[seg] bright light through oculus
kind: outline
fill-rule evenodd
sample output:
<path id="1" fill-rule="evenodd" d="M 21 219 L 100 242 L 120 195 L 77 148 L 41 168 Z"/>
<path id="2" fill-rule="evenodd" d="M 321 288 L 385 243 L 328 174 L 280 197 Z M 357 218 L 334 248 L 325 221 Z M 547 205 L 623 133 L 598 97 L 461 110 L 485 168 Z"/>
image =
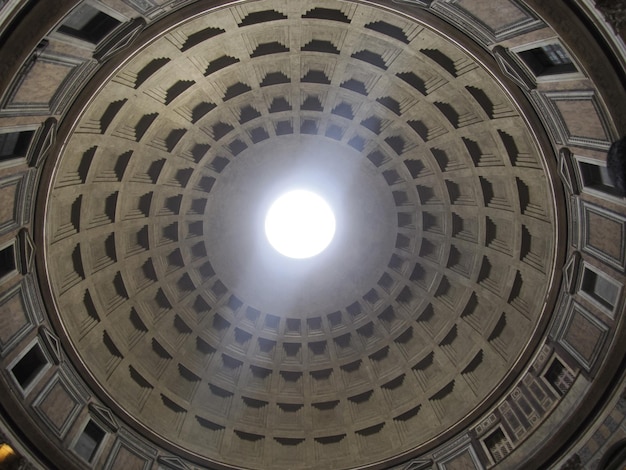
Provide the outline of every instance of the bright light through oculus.
<path id="1" fill-rule="evenodd" d="M 285 256 L 298 259 L 310 258 L 322 252 L 331 242 L 335 233 L 335 217 L 329 205 L 319 196 L 312 192 L 304 190 L 294 190 L 279 197 L 271 206 L 265 218 L 265 232 L 268 240 L 272 247 Z"/>

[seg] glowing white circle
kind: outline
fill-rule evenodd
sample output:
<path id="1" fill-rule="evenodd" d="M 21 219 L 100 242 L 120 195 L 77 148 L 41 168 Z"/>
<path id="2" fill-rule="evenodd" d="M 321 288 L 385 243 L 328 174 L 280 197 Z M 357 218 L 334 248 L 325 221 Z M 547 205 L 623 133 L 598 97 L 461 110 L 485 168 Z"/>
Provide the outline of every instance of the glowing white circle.
<path id="1" fill-rule="evenodd" d="M 336 224 L 333 212 L 324 199 L 312 192 L 304 190 L 295 190 L 284 194 L 274 201 L 267 213 L 265 220 L 265 232 L 268 240 L 272 247 L 286 257 L 300 259 L 309 258 L 319 254 L 326 249 L 332 240 L 335 233 Z"/>

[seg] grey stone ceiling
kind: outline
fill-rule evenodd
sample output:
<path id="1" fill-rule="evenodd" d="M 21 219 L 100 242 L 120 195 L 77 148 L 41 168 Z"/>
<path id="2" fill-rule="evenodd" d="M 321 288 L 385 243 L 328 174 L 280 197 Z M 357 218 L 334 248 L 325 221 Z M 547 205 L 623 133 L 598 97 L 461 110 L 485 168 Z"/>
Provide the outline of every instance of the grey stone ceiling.
<path id="1" fill-rule="evenodd" d="M 60 156 L 49 189 L 45 227 L 45 259 L 56 308 L 73 349 L 101 391 L 137 429 L 188 454 L 233 468 L 346 468 L 372 464 L 425 449 L 439 436 L 452 434 L 498 396 L 521 359 L 528 357 L 545 322 L 544 301 L 552 289 L 558 232 L 552 178 L 527 120 L 507 91 L 476 58 L 425 25 L 377 7 L 351 2 L 286 2 L 266 0 L 211 10 L 170 28 L 123 63 L 84 109 Z M 259 228 L 259 217 L 271 195 L 295 183 L 317 188 L 338 206 L 339 239 L 319 258 L 302 263 L 286 262 L 268 249 Z"/>

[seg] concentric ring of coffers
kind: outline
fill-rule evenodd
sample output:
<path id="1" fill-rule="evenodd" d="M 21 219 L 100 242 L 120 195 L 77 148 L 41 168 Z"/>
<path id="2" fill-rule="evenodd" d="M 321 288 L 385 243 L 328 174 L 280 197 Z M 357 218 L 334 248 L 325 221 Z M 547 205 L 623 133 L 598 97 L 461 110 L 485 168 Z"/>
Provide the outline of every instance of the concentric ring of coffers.
<path id="1" fill-rule="evenodd" d="M 189 453 L 230 467 L 315 468 L 362 466 L 415 450 L 469 416 L 481 402 L 492 398 L 534 334 L 551 274 L 554 250 L 551 188 L 539 153 L 514 103 L 478 62 L 445 38 L 407 18 L 359 2 L 256 2 L 208 12 L 167 32 L 124 63 L 86 109 L 58 162 L 47 209 L 45 259 L 60 317 L 85 366 L 138 428 Z M 339 201 L 337 247 L 304 264 L 278 264 L 255 244 L 265 198 L 299 178 L 313 185 L 333 180 L 329 198 Z"/>

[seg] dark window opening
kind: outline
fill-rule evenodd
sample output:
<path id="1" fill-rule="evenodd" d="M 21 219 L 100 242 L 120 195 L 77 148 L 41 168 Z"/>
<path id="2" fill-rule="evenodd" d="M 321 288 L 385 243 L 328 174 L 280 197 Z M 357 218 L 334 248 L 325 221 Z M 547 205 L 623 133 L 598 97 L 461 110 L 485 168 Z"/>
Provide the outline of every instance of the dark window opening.
<path id="1" fill-rule="evenodd" d="M 511 444 L 501 429 L 497 429 L 497 430 L 487 437 L 484 441 L 494 461 L 498 462 L 504 459 L 508 455 L 512 452 L 512 446 Z"/>
<path id="2" fill-rule="evenodd" d="M 101 428 L 90 419 L 75 445 L 74 449 L 79 456 L 88 462 L 92 462 L 99 447 L 105 436 L 105 431 L 101 429 Z"/>
<path id="3" fill-rule="evenodd" d="M 559 396 L 563 396 L 569 389 L 572 386 L 574 379 L 573 375 L 559 360 L 555 359 L 550 366 L 544 375 L 545 379 L 547 380 Z"/>
<path id="4" fill-rule="evenodd" d="M 589 269 L 585 269 L 582 277 L 581 290 L 605 307 L 610 310 L 614 308 L 618 298 L 619 290 L 617 287 L 595 272 Z"/>
<path id="5" fill-rule="evenodd" d="M 121 22 L 88 4 L 84 4 L 72 12 L 63 24 L 59 27 L 58 31 L 64 34 L 95 44 L 99 42 L 118 26 Z"/>
<path id="6" fill-rule="evenodd" d="M 551 44 L 540 47 L 519 52 L 521 58 L 537 77 L 551 75 L 573 73 L 577 71 L 569 56 L 559 44 Z"/>
<path id="7" fill-rule="evenodd" d="M 16 269 L 15 253 L 13 244 L 0 251 L 0 279 L 6 275 L 12 272 Z"/>
<path id="8" fill-rule="evenodd" d="M 35 131 L 24 131 L 20 132 L 13 132 L 0 134 L 0 161 L 6 160 L 17 157 L 25 157 L 28 151 L 34 132 Z"/>
<path id="9" fill-rule="evenodd" d="M 39 345 L 35 344 L 10 370 L 22 389 L 26 389 L 34 380 L 47 363 L 47 361 Z"/>
<path id="10" fill-rule="evenodd" d="M 608 171 L 607 167 L 590 163 L 578 161 L 583 187 L 588 188 L 595 189 L 604 193 L 612 195 L 619 196 L 620 194 L 613 184 Z"/>

